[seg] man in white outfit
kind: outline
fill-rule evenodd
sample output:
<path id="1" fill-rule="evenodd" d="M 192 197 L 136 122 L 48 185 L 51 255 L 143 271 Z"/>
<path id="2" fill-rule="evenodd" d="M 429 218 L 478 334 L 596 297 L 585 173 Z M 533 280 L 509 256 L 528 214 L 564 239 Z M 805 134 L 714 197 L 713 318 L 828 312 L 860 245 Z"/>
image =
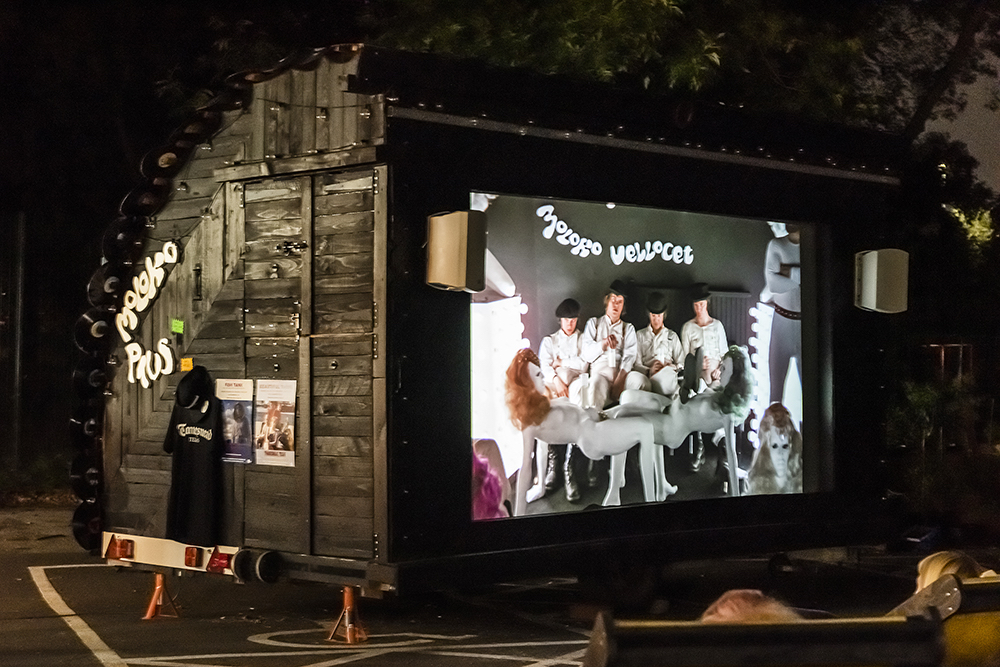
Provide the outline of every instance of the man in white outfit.
<path id="1" fill-rule="evenodd" d="M 684 387 L 693 387 L 696 394 L 721 385 L 722 359 L 728 349 L 728 344 L 725 329 L 721 321 L 711 317 L 708 310 L 710 292 L 706 284 L 700 283 L 692 287 L 692 306 L 695 316 L 683 325 L 680 338 L 686 355 Z M 692 472 L 698 471 L 703 464 L 705 451 L 701 433 L 694 433 L 693 438 L 694 453 L 689 467 Z M 681 401 L 687 401 L 686 390 L 681 390 Z M 696 364 L 688 360 L 702 359 L 699 370 Z M 697 378 L 688 375 L 689 373 L 698 374 Z M 720 448 L 720 455 L 724 450 Z"/>
<path id="2" fill-rule="evenodd" d="M 582 358 L 582 335 L 576 328 L 581 305 L 572 298 L 567 298 L 556 307 L 556 315 L 560 322 L 560 330 L 542 339 L 539 350 L 539 361 L 546 387 L 552 398 L 567 398 L 575 404 L 585 408 L 586 392 L 589 382 L 587 371 L 589 365 Z M 579 499 L 579 490 L 574 471 L 574 444 L 550 444 L 548 450 L 548 466 L 544 483 L 547 493 L 556 490 L 561 485 L 560 471 L 564 477 L 567 499 L 572 502 Z"/>
<path id="3" fill-rule="evenodd" d="M 696 316 L 683 325 L 680 337 L 685 354 L 696 354 L 697 349 L 701 347 L 703 360 L 701 371 L 701 378 L 705 383 L 705 387 L 700 387 L 699 392 L 708 387 L 718 387 L 720 383 L 722 358 L 728 350 L 728 345 L 725 329 L 721 321 L 711 317 L 708 310 L 710 293 L 706 284 L 701 283 L 693 286 L 692 297 L 692 306 Z"/>
<path id="4" fill-rule="evenodd" d="M 590 363 L 589 406 L 601 410 L 611 401 L 617 400 L 625 385 L 625 381 L 638 356 L 638 345 L 634 326 L 620 318 L 624 310 L 624 284 L 617 280 L 612 283 L 604 298 L 605 312 L 601 317 L 589 318 L 583 336 L 583 359 Z"/>
<path id="5" fill-rule="evenodd" d="M 669 397 L 674 396 L 678 389 L 678 374 L 683 365 L 684 353 L 679 336 L 673 331 L 663 326 L 667 308 L 667 301 L 662 293 L 653 292 L 648 295 L 646 305 L 650 325 L 637 332 L 638 356 L 633 368 L 626 378 L 626 388 L 650 391 Z"/>

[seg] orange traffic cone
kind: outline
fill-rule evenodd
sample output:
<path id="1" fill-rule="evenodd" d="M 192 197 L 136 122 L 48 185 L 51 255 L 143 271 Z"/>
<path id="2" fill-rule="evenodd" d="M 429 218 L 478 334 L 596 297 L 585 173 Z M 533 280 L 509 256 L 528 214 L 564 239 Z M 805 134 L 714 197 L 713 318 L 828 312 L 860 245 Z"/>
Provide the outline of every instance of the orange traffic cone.
<path id="1" fill-rule="evenodd" d="M 165 583 L 165 579 L 163 573 L 156 573 L 155 578 L 154 591 L 149 603 L 146 613 L 142 620 L 150 620 L 159 617 L 179 617 L 179 612 L 177 606 L 169 594 Z M 168 606 L 173 611 L 168 613 L 163 610 L 164 606 Z"/>
<path id="2" fill-rule="evenodd" d="M 361 625 L 354 607 L 354 596 L 353 587 L 345 586 L 343 590 L 344 600 L 344 608 L 329 635 L 326 641 L 337 641 L 349 644 L 354 644 L 367 641 L 367 633 Z"/>

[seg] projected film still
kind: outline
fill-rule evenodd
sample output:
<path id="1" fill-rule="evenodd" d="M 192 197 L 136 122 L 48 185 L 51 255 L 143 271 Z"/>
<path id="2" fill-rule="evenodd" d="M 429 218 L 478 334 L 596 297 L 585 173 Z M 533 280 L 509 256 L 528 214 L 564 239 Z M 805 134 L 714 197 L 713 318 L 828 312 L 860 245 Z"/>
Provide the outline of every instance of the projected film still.
<path id="1" fill-rule="evenodd" d="M 472 514 L 474 521 L 571 512 L 649 503 L 675 503 L 724 497 L 804 493 L 803 465 L 812 451 L 802 437 L 804 404 L 811 378 L 803 376 L 803 277 L 813 284 L 816 270 L 802 259 L 814 257 L 815 231 L 810 225 L 652 209 L 618 204 L 473 193 L 471 208 L 487 212 L 486 289 L 471 296 Z"/>

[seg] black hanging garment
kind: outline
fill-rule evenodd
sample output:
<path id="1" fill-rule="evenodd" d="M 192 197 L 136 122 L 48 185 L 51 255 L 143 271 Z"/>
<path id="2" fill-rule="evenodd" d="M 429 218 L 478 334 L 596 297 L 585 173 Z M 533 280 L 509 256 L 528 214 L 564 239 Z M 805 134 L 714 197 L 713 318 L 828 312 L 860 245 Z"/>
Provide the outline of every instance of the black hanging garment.
<path id="1" fill-rule="evenodd" d="M 167 519 L 166 538 L 187 544 L 210 547 L 218 544 L 220 517 L 222 513 L 222 456 L 224 451 L 221 402 L 215 396 L 213 382 L 207 370 L 202 366 L 196 366 L 179 381 L 175 394 L 175 403 L 163 449 L 172 455 L 172 470 Z"/>

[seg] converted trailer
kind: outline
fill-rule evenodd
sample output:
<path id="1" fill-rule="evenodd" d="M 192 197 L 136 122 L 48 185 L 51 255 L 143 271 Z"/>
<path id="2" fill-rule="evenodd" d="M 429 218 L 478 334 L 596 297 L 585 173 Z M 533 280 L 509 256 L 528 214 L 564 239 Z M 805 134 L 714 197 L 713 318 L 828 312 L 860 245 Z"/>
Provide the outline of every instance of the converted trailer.
<path id="1" fill-rule="evenodd" d="M 849 543 L 884 537 L 876 528 L 889 513 L 875 470 L 881 422 L 877 377 L 887 315 L 856 308 L 856 253 L 878 249 L 898 191 L 899 143 L 883 134 L 749 116 L 740 110 L 646 97 L 599 86 L 430 56 L 350 45 L 318 50 L 265 71 L 235 75 L 224 92 L 143 161 L 144 184 L 128 195 L 104 240 L 104 262 L 90 283 L 92 305 L 78 325 L 80 410 L 75 418 L 84 502 L 76 514 L 80 543 L 124 565 L 227 572 L 241 578 L 288 578 L 359 586 L 369 594 L 528 573 L 629 567 L 635 563 Z M 542 488 L 545 460 L 514 426 L 505 398 L 504 373 L 521 348 L 538 351 L 544 337 L 560 329 L 557 306 L 570 297 L 579 304 L 579 332 L 604 315 L 610 285 L 624 298 L 626 326 L 644 329 L 652 293 L 665 302 L 665 326 L 679 334 L 693 317 L 691 289 L 703 290 L 712 318 L 724 324 L 723 343 L 744 347 L 750 392 L 718 447 L 704 434 L 709 463 L 691 472 L 696 441 L 658 442 L 655 457 L 676 493 L 651 493 L 635 449 L 625 448 L 614 476 L 604 455 L 569 464 L 584 482 L 579 501 Z M 797 484 L 755 493 L 750 469 L 766 436 L 765 409 L 782 403 L 802 444 L 781 463 Z M 221 445 L 206 458 L 178 459 L 178 439 L 220 436 L 185 422 L 178 410 L 218 411 Z M 780 304 L 767 274 L 775 244 L 790 242 L 797 258 L 773 269 L 800 290 L 799 309 Z M 504 501 L 489 515 L 474 513 L 473 463 L 485 461 Z M 209 372 L 216 395 L 183 394 L 178 383 L 199 367 Z M 792 353 L 778 349 L 779 320 L 791 326 Z M 669 395 L 663 416 L 680 415 L 684 404 Z M 208 533 L 183 524 L 204 520 Z"/>

